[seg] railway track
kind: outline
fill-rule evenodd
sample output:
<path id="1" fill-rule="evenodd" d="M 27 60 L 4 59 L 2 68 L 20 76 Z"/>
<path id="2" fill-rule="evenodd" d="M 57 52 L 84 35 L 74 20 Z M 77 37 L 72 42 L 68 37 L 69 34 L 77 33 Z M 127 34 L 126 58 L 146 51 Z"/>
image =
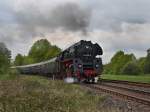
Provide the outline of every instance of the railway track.
<path id="1" fill-rule="evenodd" d="M 102 79 L 101 82 L 110 82 L 108 83 L 112 82 L 110 83 L 116 83 L 129 85 L 141 87 L 150 88 L 150 84 L 148 83 L 134 82 L 128 81 L 114 80 Z"/>
<path id="2" fill-rule="evenodd" d="M 85 86 L 97 92 L 103 92 L 112 96 L 121 98 L 127 100 L 133 101 L 144 104 L 145 105 L 146 105 L 150 106 L 150 91 L 145 91 L 148 89 L 150 89 L 148 84 L 142 83 L 137 83 L 125 81 L 121 82 L 123 81 L 117 81 L 111 80 L 110 83 L 107 79 L 107 81 L 103 81 L 99 84 L 86 84 L 82 85 Z M 140 88 L 145 88 L 145 90 L 144 90 Z"/>
<path id="3" fill-rule="evenodd" d="M 114 88 L 117 88 L 121 90 L 123 89 L 124 90 L 131 91 L 137 93 L 142 94 L 149 98 L 150 98 L 150 91 L 142 88 L 142 90 L 139 86 L 139 88 L 135 88 L 134 86 L 128 86 L 116 84 L 110 83 L 102 83 L 104 84 L 100 84 L 102 85 Z"/>
<path id="4" fill-rule="evenodd" d="M 108 81 L 107 79 L 107 81 L 103 80 L 105 81 L 101 80 L 103 81 L 99 84 L 104 85 L 117 88 L 120 89 L 125 89 L 129 91 L 131 91 L 142 94 L 147 95 L 147 97 L 150 97 L 150 84 L 146 83 L 139 83 L 135 82 L 121 81 L 111 81 L 113 80 Z"/>

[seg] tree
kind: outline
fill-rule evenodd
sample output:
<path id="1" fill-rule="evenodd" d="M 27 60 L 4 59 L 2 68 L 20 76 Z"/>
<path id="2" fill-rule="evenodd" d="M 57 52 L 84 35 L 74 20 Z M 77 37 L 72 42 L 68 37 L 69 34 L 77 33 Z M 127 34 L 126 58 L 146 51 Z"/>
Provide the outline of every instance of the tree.
<path id="1" fill-rule="evenodd" d="M 110 63 L 105 66 L 105 71 L 104 69 L 105 73 L 112 74 L 121 74 L 121 70 L 124 66 L 126 64 L 131 61 L 135 61 L 136 59 L 134 55 L 135 54 L 124 54 L 124 52 L 122 51 L 118 51 L 112 58 Z"/>
<path id="2" fill-rule="evenodd" d="M 122 74 L 133 75 L 137 75 L 141 73 L 141 69 L 140 68 L 136 62 L 129 62 L 123 67 L 122 72 Z"/>
<path id="3" fill-rule="evenodd" d="M 36 62 L 33 60 L 34 59 L 28 56 L 24 56 L 23 63 L 23 65 L 26 65 L 31 64 Z"/>
<path id="4" fill-rule="evenodd" d="M 52 44 L 46 39 L 43 39 L 36 41 L 31 48 L 28 55 L 25 60 L 26 65 L 28 62 L 28 64 L 31 63 L 35 63 L 47 60 L 52 58 L 58 55 L 61 51 L 61 49 L 54 45 L 50 45 Z"/>
<path id="5" fill-rule="evenodd" d="M 24 61 L 24 57 L 20 54 L 18 54 L 15 59 L 14 64 L 17 66 L 23 65 Z"/>
<path id="6" fill-rule="evenodd" d="M 150 50 L 149 48 L 148 53 L 145 61 L 144 70 L 145 75 L 146 74 L 150 74 Z"/>
<path id="7" fill-rule="evenodd" d="M 36 41 L 31 48 L 29 52 L 29 55 L 28 56 L 33 59 L 33 60 L 35 63 L 38 62 L 43 61 L 44 58 L 45 60 L 45 55 L 48 51 L 50 47 L 50 43 L 47 41 L 49 40 L 43 39 Z"/>
<path id="8" fill-rule="evenodd" d="M 144 73 L 144 69 L 146 61 L 146 57 L 141 57 L 141 58 L 137 60 L 138 66 L 141 68 L 142 72 L 143 73 Z"/>
<path id="9" fill-rule="evenodd" d="M 47 52 L 45 56 L 45 60 L 50 59 L 58 55 L 61 51 L 60 47 L 59 49 L 56 45 L 52 46 L 51 47 L 48 52 Z"/>
<path id="10" fill-rule="evenodd" d="M 0 43 L 0 73 L 2 73 L 6 72 L 10 65 L 11 56 L 11 52 L 7 49 L 4 43 Z"/>

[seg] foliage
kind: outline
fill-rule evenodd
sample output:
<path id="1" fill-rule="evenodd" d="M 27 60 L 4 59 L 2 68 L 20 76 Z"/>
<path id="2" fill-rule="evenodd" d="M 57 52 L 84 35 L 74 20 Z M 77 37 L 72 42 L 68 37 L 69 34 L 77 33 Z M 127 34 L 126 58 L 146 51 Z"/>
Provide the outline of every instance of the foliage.
<path id="1" fill-rule="evenodd" d="M 23 66 L 24 65 L 35 63 L 33 59 L 32 58 L 28 56 L 24 56 L 23 62 Z"/>
<path id="2" fill-rule="evenodd" d="M 15 65 L 24 65 L 29 64 L 36 63 L 50 59 L 58 55 L 61 51 L 62 50 L 55 45 L 51 45 L 51 43 L 46 39 L 42 39 L 37 41 L 36 41 L 31 48 L 28 54 L 28 56 L 23 56 L 20 54 L 17 55 L 15 61 L 14 60 Z"/>
<path id="3" fill-rule="evenodd" d="M 146 60 L 146 57 L 142 57 L 138 59 L 137 62 L 138 66 L 141 68 L 141 72 L 144 73 L 144 69 Z"/>
<path id="4" fill-rule="evenodd" d="M 124 66 L 122 70 L 122 74 L 134 75 L 138 75 L 141 74 L 141 70 L 137 63 L 133 62 L 130 62 L 128 63 Z"/>
<path id="5" fill-rule="evenodd" d="M 145 59 L 144 72 L 145 74 L 149 74 L 150 72 L 150 53 L 148 53 L 146 59 Z"/>
<path id="6" fill-rule="evenodd" d="M 6 47 L 4 43 L 0 43 L 0 73 L 5 73 L 8 69 L 10 65 L 11 57 L 11 53 Z"/>
<path id="7" fill-rule="evenodd" d="M 149 74 L 143 75 L 144 74 L 138 75 L 116 75 L 108 74 L 104 74 L 100 77 L 103 79 L 117 80 L 122 80 L 134 82 L 141 82 L 146 83 L 150 83 L 150 78 Z"/>
<path id="8" fill-rule="evenodd" d="M 18 54 L 15 59 L 14 63 L 16 66 L 23 65 L 24 59 L 24 57 L 20 54 Z"/>
<path id="9" fill-rule="evenodd" d="M 134 61 L 136 60 L 135 56 L 132 54 L 124 54 L 124 52 L 122 51 L 118 51 L 112 58 L 110 63 L 105 66 L 104 69 L 105 67 L 104 73 L 111 74 L 121 74 L 121 71 L 124 66 L 129 62 Z"/>
<path id="10" fill-rule="evenodd" d="M 61 49 L 56 46 L 51 45 L 49 41 L 46 39 L 43 39 L 36 41 L 31 48 L 29 52 L 28 59 L 29 57 L 29 61 L 31 61 L 31 63 L 35 62 L 34 63 L 40 62 L 45 60 L 50 59 L 54 57 L 61 52 Z"/>
<path id="11" fill-rule="evenodd" d="M 36 41 L 31 48 L 29 52 L 29 55 L 28 56 L 32 58 L 35 63 L 38 62 L 40 62 L 44 60 L 45 59 L 45 55 L 49 50 L 51 46 L 49 42 L 47 41 L 49 40 L 43 39 Z"/>
<path id="12" fill-rule="evenodd" d="M 104 69 L 103 73 L 107 74 L 111 73 L 112 70 L 109 68 L 111 68 L 111 64 L 109 63 L 104 65 Z"/>
<path id="13" fill-rule="evenodd" d="M 1 75 L 0 76 L 0 80 L 11 80 L 16 78 L 20 75 L 19 74 L 18 70 L 14 69 L 9 69 L 7 72 L 6 74 L 6 72 Z"/>
<path id="14" fill-rule="evenodd" d="M 51 47 L 48 51 L 45 56 L 45 60 L 52 58 L 58 55 L 61 51 L 60 47 L 59 49 L 56 45 L 52 46 Z"/>

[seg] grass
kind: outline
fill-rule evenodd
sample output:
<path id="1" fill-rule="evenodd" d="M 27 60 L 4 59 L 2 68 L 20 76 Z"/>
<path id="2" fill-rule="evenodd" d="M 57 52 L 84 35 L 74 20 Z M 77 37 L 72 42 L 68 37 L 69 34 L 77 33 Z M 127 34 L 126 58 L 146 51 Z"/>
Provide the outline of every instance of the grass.
<path id="1" fill-rule="evenodd" d="M 8 74 L 0 74 L 0 80 L 9 80 L 17 78 L 16 77 L 16 75 L 11 74 L 11 75 L 7 73 Z"/>
<path id="2" fill-rule="evenodd" d="M 11 79 L 7 80 L 4 78 L 6 80 L 1 80 L 0 83 L 0 111 L 3 112 L 105 112 L 101 110 L 100 111 L 99 106 L 104 99 L 105 98 L 98 95 L 93 94 L 95 93 L 89 91 L 78 85 L 74 84 L 67 84 L 62 81 L 54 81 L 46 79 L 46 78 L 34 76 L 18 76 L 18 77 Z"/>
<path id="3" fill-rule="evenodd" d="M 137 76 L 133 75 L 135 76 L 127 75 L 115 75 L 109 74 L 105 74 L 101 76 L 102 79 L 106 79 L 117 80 L 123 80 L 128 81 L 137 82 L 150 83 L 150 75 L 149 74 L 145 75 L 135 75 Z"/>
<path id="4" fill-rule="evenodd" d="M 18 75 L 12 74 L 9 74 L 5 75 L 0 75 L 0 112 L 120 112 L 120 106 L 116 106 L 116 103 L 113 103 L 111 98 L 106 96 L 103 93 L 103 96 L 96 94 L 91 91 L 86 89 L 79 85 L 75 84 L 69 84 L 65 83 L 62 81 L 58 80 L 56 81 L 50 80 L 47 78 L 42 77 L 38 76 Z"/>
<path id="5" fill-rule="evenodd" d="M 15 79 L 19 74 L 17 70 L 15 69 L 10 69 L 12 70 L 8 70 L 7 73 L 3 74 L 5 73 L 0 73 L 0 80 L 8 80 Z"/>

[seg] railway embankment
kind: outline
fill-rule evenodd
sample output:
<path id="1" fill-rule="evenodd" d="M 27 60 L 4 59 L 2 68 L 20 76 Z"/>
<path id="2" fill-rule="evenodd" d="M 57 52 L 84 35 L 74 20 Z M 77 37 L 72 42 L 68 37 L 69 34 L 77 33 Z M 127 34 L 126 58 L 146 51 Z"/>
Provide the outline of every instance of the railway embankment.
<path id="1" fill-rule="evenodd" d="M 17 76 L 14 78 L 9 78 L 4 80 L 0 80 L 0 112 L 108 112 L 104 109 L 100 108 L 103 103 L 105 99 L 105 97 L 98 95 L 97 95 L 90 91 L 81 87 L 80 85 L 72 84 L 67 84 L 62 81 L 56 80 L 58 81 L 54 81 L 44 77 L 34 76 L 25 76 L 21 75 L 23 76 Z M 112 111 L 113 112 L 116 109 L 112 109 Z"/>

